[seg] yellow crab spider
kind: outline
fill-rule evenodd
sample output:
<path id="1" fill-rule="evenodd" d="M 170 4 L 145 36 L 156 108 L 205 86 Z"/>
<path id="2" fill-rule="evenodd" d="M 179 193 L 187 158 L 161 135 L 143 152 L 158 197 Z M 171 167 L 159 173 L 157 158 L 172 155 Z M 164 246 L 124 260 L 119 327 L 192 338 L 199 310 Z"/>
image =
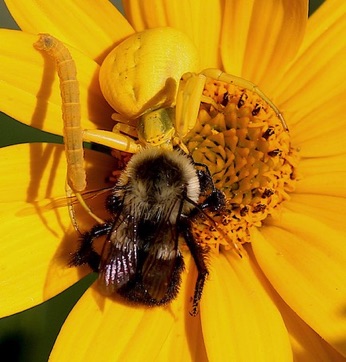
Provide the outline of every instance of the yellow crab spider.
<path id="1" fill-rule="evenodd" d="M 154 28 L 132 35 L 117 46 L 111 51 L 102 64 L 99 77 L 101 89 L 105 98 L 115 111 L 112 117 L 117 122 L 112 131 L 100 130 L 82 130 L 80 120 L 79 92 L 75 64 L 66 46 L 58 40 L 48 34 L 41 34 L 35 46 L 38 50 L 45 51 L 55 59 L 61 87 L 63 121 L 64 125 L 64 139 L 67 162 L 67 196 L 74 194 L 88 213 L 99 223 L 104 222 L 88 208 L 81 194 L 86 187 L 85 174 L 83 163 L 83 141 L 94 142 L 114 149 L 131 153 L 139 153 L 143 146 L 166 147 L 171 148 L 175 145 L 179 145 L 183 151 L 188 152 L 181 140 L 195 126 L 201 102 L 209 103 L 218 108 L 217 104 L 210 98 L 203 95 L 203 91 L 207 77 L 247 89 L 257 94 L 272 108 L 281 122 L 284 129 L 288 130 L 282 114 L 266 95 L 254 84 L 239 77 L 233 76 L 216 69 L 206 69 L 198 74 L 198 52 L 191 42 L 183 33 L 171 28 Z M 73 209 L 70 205 L 71 217 L 77 230 Z"/>
<path id="2" fill-rule="evenodd" d="M 209 103 L 218 108 L 217 104 L 210 98 L 202 95 L 207 78 L 218 80 L 252 91 L 260 97 L 272 108 L 286 130 L 287 126 L 281 113 L 273 103 L 256 85 L 242 78 L 227 74 L 217 69 L 206 69 L 198 74 L 198 54 L 193 44 L 185 35 L 172 28 L 154 28 L 132 35 L 111 51 L 102 64 L 99 77 L 101 89 L 105 98 L 115 111 L 112 118 L 118 122 L 114 130 L 118 135 L 125 134 L 136 134 L 141 144 L 156 146 L 171 147 L 175 144 L 179 144 L 183 150 L 188 151 L 182 142 L 183 137 L 195 126 L 201 102 Z M 97 133 L 104 135 L 102 131 L 95 130 L 92 141 L 97 141 Z M 113 139 L 118 136 L 112 135 Z"/>

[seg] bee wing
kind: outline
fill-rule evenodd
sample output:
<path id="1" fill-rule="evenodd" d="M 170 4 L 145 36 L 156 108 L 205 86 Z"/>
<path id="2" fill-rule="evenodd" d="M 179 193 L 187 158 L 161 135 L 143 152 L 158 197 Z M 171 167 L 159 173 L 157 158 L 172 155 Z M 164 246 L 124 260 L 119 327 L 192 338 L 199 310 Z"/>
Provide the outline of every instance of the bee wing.
<path id="1" fill-rule="evenodd" d="M 179 253 L 177 242 L 176 227 L 169 224 L 166 226 L 160 227 L 157 234 L 153 245 L 145 258 L 142 269 L 142 282 L 143 286 L 147 291 L 151 297 L 158 301 L 162 300 L 167 294 L 168 289 L 177 265 L 177 256 Z"/>
<path id="2" fill-rule="evenodd" d="M 137 261 L 137 239 L 133 219 L 130 215 L 124 217 L 124 216 L 120 214 L 103 247 L 99 271 L 99 279 L 101 286 L 106 294 L 112 294 L 129 281 L 132 276 L 136 273 Z"/>

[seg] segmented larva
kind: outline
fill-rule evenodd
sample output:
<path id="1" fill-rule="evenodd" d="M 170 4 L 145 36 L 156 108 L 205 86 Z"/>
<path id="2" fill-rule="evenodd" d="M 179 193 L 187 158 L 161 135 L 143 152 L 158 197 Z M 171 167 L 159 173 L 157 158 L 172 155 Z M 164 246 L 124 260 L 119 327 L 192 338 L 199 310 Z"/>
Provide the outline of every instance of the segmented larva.
<path id="1" fill-rule="evenodd" d="M 57 72 L 59 77 L 62 102 L 62 115 L 64 127 L 63 132 L 67 163 L 67 181 L 72 190 L 77 193 L 83 191 L 86 187 L 86 174 L 84 168 L 84 160 L 83 141 L 81 123 L 81 116 L 79 94 L 79 85 L 76 76 L 76 66 L 69 51 L 61 41 L 48 34 L 40 34 L 40 38 L 34 45 L 36 49 L 47 52 L 55 61 L 57 66 Z"/>

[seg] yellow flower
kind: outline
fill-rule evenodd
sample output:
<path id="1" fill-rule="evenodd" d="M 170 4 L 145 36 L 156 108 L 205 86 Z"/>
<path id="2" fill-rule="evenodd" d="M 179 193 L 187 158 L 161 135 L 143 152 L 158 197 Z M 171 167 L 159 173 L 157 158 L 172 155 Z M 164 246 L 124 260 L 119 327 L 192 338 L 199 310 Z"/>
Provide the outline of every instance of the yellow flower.
<path id="1" fill-rule="evenodd" d="M 297 170 L 300 177 L 288 199 L 282 203 L 277 215 L 269 216 L 250 228 L 250 237 L 245 244 L 242 258 L 222 248 L 219 254 L 209 253 L 210 275 L 205 287 L 198 317 L 191 317 L 187 308 L 196 271 L 189 256 L 185 257 L 187 268 L 179 295 L 168 307 L 136 308 L 103 297 L 94 286 L 85 292 L 70 314 L 61 331 L 51 356 L 52 360 L 185 360 L 284 361 L 292 359 L 306 361 L 341 361 L 346 355 L 346 238 L 344 222 L 346 215 L 346 159 L 344 101 L 345 97 L 346 5 L 345 0 L 328 0 L 311 18 L 307 19 L 307 1 L 298 0 L 210 1 L 124 1 L 126 19 L 107 1 L 21 1 L 7 0 L 6 4 L 22 31 L 0 30 L 0 109 L 20 122 L 61 135 L 61 100 L 54 68 L 33 46 L 39 32 L 48 32 L 68 45 L 76 62 L 80 81 L 83 128 L 112 129 L 111 110 L 100 92 L 97 76 L 101 61 L 115 45 L 136 31 L 159 26 L 176 27 L 189 35 L 199 49 L 203 68 L 213 67 L 249 79 L 260 87 L 284 113 L 293 147 L 299 148 L 300 160 Z M 28 144 L 2 148 L 1 210 L 2 234 L 0 267 L 1 315 L 6 316 L 39 304 L 64 290 L 89 272 L 88 268 L 68 268 L 69 253 L 75 251 L 77 238 L 66 208 L 53 201 L 64 195 L 65 171 L 63 148 L 52 144 Z M 113 166 L 113 159 L 99 153 L 87 152 L 88 189 L 100 189 Z M 90 229 L 90 220 L 85 220 L 81 227 Z"/>

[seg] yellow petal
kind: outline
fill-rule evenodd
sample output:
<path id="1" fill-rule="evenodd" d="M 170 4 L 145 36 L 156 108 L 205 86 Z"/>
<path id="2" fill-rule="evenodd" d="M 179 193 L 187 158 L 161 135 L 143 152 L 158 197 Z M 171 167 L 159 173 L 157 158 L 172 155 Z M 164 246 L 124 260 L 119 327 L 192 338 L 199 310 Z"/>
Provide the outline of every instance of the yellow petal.
<path id="1" fill-rule="evenodd" d="M 302 179 L 297 182 L 296 192 L 300 193 L 319 194 L 333 196 L 346 196 L 346 186 L 345 182 L 346 172 L 346 162 L 345 153 L 331 157 L 321 157 L 302 159 L 299 165 L 299 171 L 302 175 Z"/>
<path id="2" fill-rule="evenodd" d="M 168 356 L 168 360 L 181 361 L 192 360 L 190 346 L 191 340 L 195 339 L 195 335 L 186 335 L 191 329 L 190 323 L 195 324 L 199 321 L 198 317 L 191 317 L 183 299 L 185 294 L 183 289 L 177 300 L 165 307 L 155 307 L 149 308 L 125 305 L 124 301 L 103 297 L 99 292 L 96 284 L 93 288 L 89 288 L 74 308 L 67 319 L 61 331 L 52 353 L 51 361 L 60 361 L 69 360 L 73 354 L 73 361 L 98 360 L 127 361 L 141 361 L 146 360 L 167 361 L 166 355 L 169 350 L 172 354 Z M 201 350 L 204 346 L 198 346 Z M 194 343 L 194 348 L 198 347 Z"/>
<path id="3" fill-rule="evenodd" d="M 33 43 L 39 40 L 37 36 L 16 31 L 0 29 L 0 77 L 1 81 L 0 94 L 0 110 L 17 120 L 37 128 L 53 133 L 62 134 L 61 97 L 54 61 L 33 48 Z M 102 96 L 98 82 L 98 74 L 99 68 L 96 63 L 74 49 L 70 49 L 77 66 L 77 75 L 80 85 L 80 96 L 83 128 L 112 128 L 111 115 L 112 111 Z"/>
<path id="4" fill-rule="evenodd" d="M 324 104 L 331 100 L 335 102 L 342 102 L 346 95 L 345 84 L 342 80 L 346 77 L 345 59 L 346 51 L 346 44 L 344 40 L 346 37 L 346 3 L 342 0 L 332 0 L 330 1 L 325 1 L 321 7 L 309 18 L 305 39 L 296 57 L 279 80 L 276 91 L 277 96 L 276 100 L 281 109 L 287 116 L 294 125 L 297 122 L 306 122 L 306 115 L 310 114 L 312 109 Z M 309 128 L 319 127 L 319 125 L 312 117 L 308 121 Z M 327 117 L 324 122 L 333 122 L 333 118 Z M 339 113 L 339 117 L 343 115 Z"/>
<path id="5" fill-rule="evenodd" d="M 261 228 L 261 232 L 255 232 L 252 243 L 255 256 L 265 274 L 278 293 L 293 310 L 311 327 L 339 352 L 346 355 L 346 346 L 345 339 L 346 333 L 345 306 L 346 284 L 346 243 L 346 233 L 332 229 L 326 225 L 315 220 L 309 216 L 284 210 L 280 219 L 271 221 L 270 225 Z"/>
<path id="6" fill-rule="evenodd" d="M 1 157 L 2 169 L 7 171 L 6 176 L 1 178 L 1 195 L 2 205 L 0 211 L 1 215 L 3 240 L 1 244 L 1 285 L 3 296 L 1 306 L 1 316 L 12 314 L 38 304 L 47 299 L 44 292 L 45 285 L 51 282 L 46 278 L 51 262 L 54 258 L 60 242 L 65 237 L 67 242 L 73 243 L 73 233 L 68 231 L 70 223 L 67 208 L 53 209 L 42 212 L 36 202 L 46 193 L 46 201 L 53 195 L 62 196 L 65 176 L 63 167 L 59 167 L 61 164 L 62 148 L 48 145 L 42 145 L 36 144 L 31 150 L 29 145 L 14 146 L 1 149 Z M 77 271 L 66 266 L 58 269 L 55 277 L 57 281 L 56 293 L 60 292 L 75 282 L 79 279 Z M 62 182 L 61 194 L 57 193 L 59 189 L 51 179 L 51 174 L 55 175 L 56 182 Z M 30 166 L 30 156 L 36 155 L 41 157 L 35 158 L 36 168 Z M 51 188 L 47 190 L 49 183 Z"/>
<path id="7" fill-rule="evenodd" d="M 289 121 L 290 127 L 290 132 L 295 145 L 301 148 L 302 154 L 306 157 L 320 157 L 340 154 L 345 151 L 345 117 L 343 116 L 344 108 L 344 101 L 346 96 L 345 92 L 341 92 L 338 96 L 335 95 L 330 98 L 324 99 L 316 99 L 309 109 L 305 108 L 298 111 L 289 118 L 285 117 Z"/>
<path id="8" fill-rule="evenodd" d="M 313 330 L 300 318 L 297 315 L 283 300 L 273 288 L 266 277 L 263 273 L 256 261 L 252 249 L 248 246 L 244 246 L 249 254 L 251 265 L 263 287 L 268 295 L 275 304 L 279 311 L 289 333 L 290 341 L 293 353 L 293 360 L 296 362 L 312 362 L 321 361 L 325 362 L 344 361 L 343 357 L 338 353 Z"/>
<path id="9" fill-rule="evenodd" d="M 295 362 L 314 362 L 318 361 L 325 362 L 341 362 L 346 360 L 340 354 L 325 341 L 288 306 L 275 291 L 272 291 L 271 295 L 281 313 L 290 336 L 290 340 L 293 352 Z"/>
<path id="10" fill-rule="evenodd" d="M 209 360 L 214 361 L 228 360 L 233 361 L 268 361 L 268 356 L 277 361 L 288 361 L 292 359 L 290 346 L 286 329 L 276 307 L 267 295 L 258 279 L 257 275 L 246 254 L 242 259 L 227 252 L 227 259 L 221 254 L 217 256 L 213 255 L 209 256 L 210 274 L 206 284 L 202 300 L 201 311 L 202 328 Z"/>
<path id="11" fill-rule="evenodd" d="M 221 27 L 222 9 L 220 1 L 215 0 L 203 1 L 189 0 L 183 1 L 175 0 L 171 1 L 155 0 L 148 0 L 144 2 L 140 0 L 128 0 L 123 2 L 126 15 L 130 22 L 137 31 L 141 31 L 147 28 L 163 26 L 170 26 L 180 30 L 187 34 L 192 40 L 197 47 L 200 55 L 201 69 L 213 67 L 220 68 L 221 66 L 219 48 L 219 40 Z"/>
<path id="12" fill-rule="evenodd" d="M 105 56 L 114 45 L 133 33 L 133 29 L 122 15 L 109 1 L 103 0 L 94 1 L 90 0 L 84 0 L 70 1 L 64 0 L 57 2 L 51 2 L 43 0 L 24 1 L 10 0 L 6 0 L 6 5 L 19 26 L 23 31 L 34 34 L 43 33 L 49 33 L 64 42 L 81 51 L 92 59 L 96 60 L 100 63 Z"/>
<path id="13" fill-rule="evenodd" d="M 293 1 L 289 0 L 274 1 L 260 0 L 252 0 L 248 1 L 225 1 L 225 6 L 221 39 L 221 47 L 223 67 L 228 72 L 241 76 L 258 84 L 267 91 L 271 89 L 272 84 L 281 70 L 295 54 L 302 40 L 307 20 L 308 2 L 300 0 Z"/>
<path id="14" fill-rule="evenodd" d="M 309 215 L 320 222 L 327 224 L 334 229 L 345 230 L 346 210 L 346 199 L 342 197 L 328 196 L 326 195 L 293 193 L 288 203 L 285 204 L 285 207 L 292 211 L 301 214 Z"/>
<path id="15" fill-rule="evenodd" d="M 66 164 L 62 146 L 43 144 L 24 144 L 1 149 L 1 169 L 6 171 L 0 182 L 1 204 L 0 212 L 2 235 L 0 266 L 1 272 L 0 283 L 3 296 L 0 309 L 2 316 L 15 313 L 33 306 L 42 302 L 62 291 L 77 281 L 86 273 L 87 269 L 68 268 L 69 253 L 76 249 L 79 236 L 72 228 L 65 198 L 61 199 L 64 195 L 65 184 Z M 88 153 L 88 160 L 86 164 L 91 188 L 98 189 L 104 186 L 104 177 L 111 168 L 112 159 L 96 153 Z M 76 207 L 77 217 L 81 227 L 87 225 L 89 229 L 93 223 L 90 218 L 78 212 Z M 56 204 L 52 201 L 57 198 Z"/>
<path id="16" fill-rule="evenodd" d="M 192 306 L 191 300 L 194 292 L 194 285 L 197 275 L 196 268 L 189 253 L 184 253 L 185 268 L 187 272 L 182 274 L 182 282 L 177 299 L 173 301 L 171 306 L 180 318 L 175 318 L 174 323 L 164 343 L 156 360 L 159 361 L 194 361 L 207 362 L 208 360 L 205 348 L 201 325 L 200 314 L 195 317 L 190 315 L 190 313 Z"/>

